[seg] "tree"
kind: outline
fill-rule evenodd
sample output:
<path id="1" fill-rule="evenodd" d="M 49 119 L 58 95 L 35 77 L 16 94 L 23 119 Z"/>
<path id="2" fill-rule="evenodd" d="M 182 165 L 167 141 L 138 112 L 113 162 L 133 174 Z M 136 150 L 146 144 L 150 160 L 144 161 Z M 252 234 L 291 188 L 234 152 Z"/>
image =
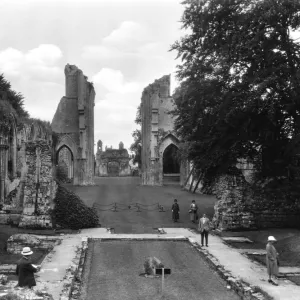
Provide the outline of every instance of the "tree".
<path id="1" fill-rule="evenodd" d="M 182 64 L 178 66 L 177 76 L 181 83 L 173 96 L 178 107 L 172 112 L 176 115 L 175 128 L 177 133 L 187 144 L 188 158 L 193 161 L 196 168 L 213 176 L 221 172 L 228 172 L 235 164 L 238 158 L 262 158 L 257 166 L 262 177 L 285 176 L 294 168 L 293 162 L 299 145 L 300 89 L 300 45 L 290 37 L 290 31 L 300 29 L 300 2 L 287 0 L 265 0 L 261 1 L 243 0 L 204 0 L 200 1 L 184 1 L 185 9 L 182 18 L 183 28 L 190 32 L 172 45 L 171 50 L 177 51 L 178 57 L 182 59 Z"/>
<path id="2" fill-rule="evenodd" d="M 141 131 L 140 129 L 136 129 L 132 134 L 132 136 L 134 139 L 134 143 L 131 144 L 130 149 L 134 154 L 133 163 L 137 163 L 139 168 L 141 167 L 141 158 L 142 142 Z M 137 109 L 135 123 L 141 126 L 141 105 L 139 105 Z"/>
<path id="3" fill-rule="evenodd" d="M 0 92 L 3 92 L 6 96 L 6 100 L 12 107 L 16 113 L 19 117 L 27 117 L 29 116 L 28 112 L 24 109 L 24 98 L 22 94 L 18 93 L 11 89 L 11 84 L 5 79 L 3 74 L 0 74 Z"/>

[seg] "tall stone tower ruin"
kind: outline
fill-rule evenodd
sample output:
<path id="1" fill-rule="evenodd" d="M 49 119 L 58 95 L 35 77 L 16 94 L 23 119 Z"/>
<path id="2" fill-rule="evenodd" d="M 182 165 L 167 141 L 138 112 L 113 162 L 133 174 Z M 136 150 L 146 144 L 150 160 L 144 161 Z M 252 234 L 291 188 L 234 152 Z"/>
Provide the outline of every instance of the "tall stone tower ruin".
<path id="1" fill-rule="evenodd" d="M 142 164 L 141 168 L 142 174 L 142 185 L 163 185 L 167 180 L 176 181 L 179 183 L 181 171 L 181 163 L 177 160 L 176 153 L 178 151 L 179 141 L 174 132 L 174 121 L 173 117 L 169 112 L 173 109 L 175 105 L 171 96 L 170 95 L 170 75 L 166 75 L 159 79 L 145 88 L 142 94 L 141 105 L 142 133 L 142 151 L 141 156 Z"/>
<path id="2" fill-rule="evenodd" d="M 78 185 L 85 185 L 94 184 L 94 111 L 95 91 L 93 85 L 87 79 L 83 72 L 74 65 L 67 64 L 65 68 L 66 91 L 65 96 L 61 99 L 51 124 L 52 129 L 58 136 L 58 140 L 55 147 L 56 166 L 61 171 L 65 168 L 65 173 L 73 184 Z M 61 150 L 64 150 L 65 155 L 59 155 Z M 60 157 L 65 157 L 64 161 L 60 161 Z"/>

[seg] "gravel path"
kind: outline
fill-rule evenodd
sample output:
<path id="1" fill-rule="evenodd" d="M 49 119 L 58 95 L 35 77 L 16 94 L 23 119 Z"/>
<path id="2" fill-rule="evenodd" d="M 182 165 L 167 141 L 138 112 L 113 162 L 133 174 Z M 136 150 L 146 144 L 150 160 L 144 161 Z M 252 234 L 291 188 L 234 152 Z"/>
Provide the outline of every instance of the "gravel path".
<path id="1" fill-rule="evenodd" d="M 152 299 L 209 300 L 231 300 L 240 299 L 234 292 L 226 289 L 225 282 L 214 272 L 209 268 L 197 252 L 188 242 L 156 241 L 94 241 L 89 243 L 89 250 L 87 256 L 87 261 L 84 272 L 84 281 L 82 299 L 89 300 L 99 299 L 100 300 L 136 300 L 141 299 L 145 300 Z M 172 275 L 166 276 L 165 283 L 165 291 L 163 298 L 161 294 L 161 278 L 146 278 L 138 275 L 143 271 L 143 263 L 148 256 L 155 256 L 161 260 L 165 266 L 172 269 Z"/>
<path id="2" fill-rule="evenodd" d="M 143 186 L 139 185 L 140 179 L 137 177 L 118 177 L 104 178 L 96 177 L 95 182 L 96 186 L 74 186 L 66 185 L 67 188 L 73 191 L 83 199 L 87 205 L 91 206 L 95 203 L 98 210 L 101 226 L 106 227 L 115 228 L 115 233 L 156 233 L 152 228 L 165 227 L 189 227 L 194 228 L 197 226 L 189 220 L 188 209 L 194 198 L 198 206 L 200 214 L 206 213 L 212 218 L 216 198 L 213 196 L 194 194 L 181 190 L 180 186 L 165 186 L 161 187 L 155 186 Z M 150 205 L 158 202 L 166 208 L 167 212 L 159 212 L 158 210 L 137 212 L 133 209 L 126 209 L 125 204 L 136 202 Z M 177 198 L 180 208 L 180 218 L 179 223 L 173 223 L 172 221 L 170 208 L 175 198 Z M 116 202 L 123 203 L 118 212 L 108 211 L 103 211 L 100 209 L 107 209 L 107 205 Z M 154 206 L 150 206 L 149 209 L 153 209 Z"/>

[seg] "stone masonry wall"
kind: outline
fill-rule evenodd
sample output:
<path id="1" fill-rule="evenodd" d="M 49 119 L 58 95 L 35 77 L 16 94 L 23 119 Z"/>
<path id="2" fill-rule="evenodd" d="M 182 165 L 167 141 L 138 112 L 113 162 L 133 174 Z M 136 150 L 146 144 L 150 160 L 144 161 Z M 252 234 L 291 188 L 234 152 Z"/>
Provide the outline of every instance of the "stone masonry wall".
<path id="1" fill-rule="evenodd" d="M 30 142 L 26 143 L 26 159 L 27 171 L 24 183 L 24 189 L 23 212 L 19 226 L 20 227 L 43 227 L 47 228 L 52 226 L 50 214 L 54 206 L 53 201 L 56 192 L 57 186 L 56 182 L 53 180 L 52 159 L 52 150 L 50 145 L 46 141 L 40 140 L 41 141 Z"/>
<path id="2" fill-rule="evenodd" d="M 142 183 L 144 185 L 163 185 L 163 152 L 171 143 L 178 147 L 179 141 L 173 132 L 174 126 L 174 121 L 173 116 L 168 113 L 173 109 L 175 104 L 170 96 L 170 76 L 167 75 L 155 81 L 144 89 L 141 101 L 141 112 L 142 126 L 141 130 L 142 136 L 142 146 L 141 161 Z"/>
<path id="3" fill-rule="evenodd" d="M 222 230 L 251 229 L 277 227 L 299 227 L 300 201 L 291 204 L 287 199 L 271 199 L 262 193 L 261 191 L 255 192 L 249 183 L 245 179 L 239 170 L 236 175 L 225 175 L 218 177 L 212 186 L 212 191 L 216 196 L 218 201 L 215 206 L 215 214 L 213 220 L 216 227 Z"/>

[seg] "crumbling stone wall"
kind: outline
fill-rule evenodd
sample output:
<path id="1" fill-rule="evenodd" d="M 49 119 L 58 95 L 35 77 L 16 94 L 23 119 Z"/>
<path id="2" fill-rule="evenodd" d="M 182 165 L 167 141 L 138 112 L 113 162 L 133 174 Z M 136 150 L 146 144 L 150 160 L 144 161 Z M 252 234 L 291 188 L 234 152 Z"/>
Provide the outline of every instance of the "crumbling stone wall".
<path id="1" fill-rule="evenodd" d="M 4 188 L 1 189 L 3 194 L 3 201 L 1 201 L 0 220 L 0 224 L 15 224 L 21 227 L 49 227 L 52 225 L 50 215 L 52 200 L 55 195 L 55 185 L 52 174 L 52 138 L 51 131 L 41 125 L 39 121 L 28 119 L 16 126 L 16 122 L 11 123 L 13 130 L 10 130 L 6 139 L 1 142 L 7 141 L 5 148 L 5 152 L 0 161 L 0 167 L 3 172 L 4 184 Z M 9 159 L 14 162 L 9 177 L 9 172 L 8 163 Z M 15 142 L 9 144 L 12 140 Z M 3 135 L 3 131 L 0 135 Z"/>
<path id="2" fill-rule="evenodd" d="M 87 78 L 80 69 L 73 65 L 68 64 L 65 68 L 66 88 L 66 95 L 61 99 L 51 124 L 52 130 L 58 135 L 58 140 L 55 146 L 55 162 L 57 166 L 58 153 L 64 146 L 70 149 L 73 159 L 73 184 L 78 185 L 85 185 L 94 184 L 94 109 L 95 91 L 93 85 L 87 79 Z"/>
<path id="3" fill-rule="evenodd" d="M 23 213 L 18 227 L 50 227 L 52 226 L 50 213 L 54 206 L 53 200 L 55 196 L 57 185 L 53 179 L 52 160 L 52 148 L 45 140 L 39 140 L 34 142 L 28 142 L 26 146 L 26 160 L 27 170 L 24 185 Z"/>
<path id="4" fill-rule="evenodd" d="M 141 104 L 142 134 L 142 148 L 141 159 L 142 185 L 163 185 L 163 154 L 166 148 L 171 144 L 174 144 L 177 148 L 179 145 L 179 141 L 174 132 L 174 120 L 172 116 L 169 112 L 174 109 L 174 102 L 170 95 L 170 75 L 166 75 L 159 79 L 145 88 L 142 94 Z"/>
<path id="5" fill-rule="evenodd" d="M 218 200 L 215 205 L 215 214 L 213 220 L 216 227 L 223 230 L 246 229 L 251 229 L 277 227 L 299 227 L 300 203 L 300 199 L 297 203 L 292 203 L 284 197 L 276 199 L 268 196 L 259 190 L 255 190 L 245 179 L 242 173 L 237 169 L 236 174 L 228 175 L 224 175 L 217 178 L 212 185 L 212 192 Z"/>

